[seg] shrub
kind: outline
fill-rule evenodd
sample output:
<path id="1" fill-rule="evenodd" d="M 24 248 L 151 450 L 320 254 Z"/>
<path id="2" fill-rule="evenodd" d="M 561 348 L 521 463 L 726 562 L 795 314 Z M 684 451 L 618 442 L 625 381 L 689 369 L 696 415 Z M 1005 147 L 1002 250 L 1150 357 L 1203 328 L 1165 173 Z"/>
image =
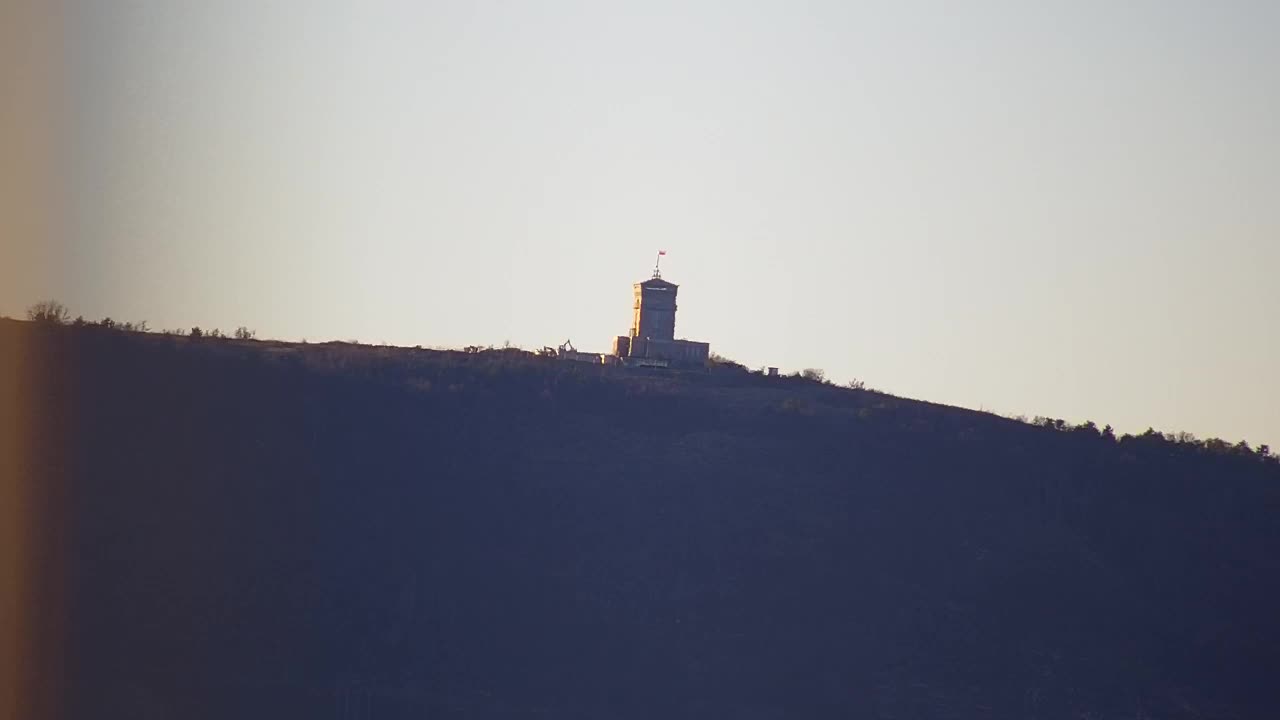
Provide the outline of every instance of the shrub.
<path id="1" fill-rule="evenodd" d="M 67 324 L 70 319 L 69 312 L 65 306 L 56 300 L 45 300 L 37 303 L 28 308 L 27 313 L 28 320 L 39 323 L 59 325 Z"/>
<path id="2" fill-rule="evenodd" d="M 805 379 L 821 383 L 826 383 L 827 379 L 825 373 L 822 369 L 814 368 L 806 368 L 801 372 L 801 376 Z"/>
<path id="3" fill-rule="evenodd" d="M 1081 434 L 1091 436 L 1100 436 L 1100 432 L 1093 421 L 1087 421 L 1070 428 L 1070 431 Z"/>
<path id="4" fill-rule="evenodd" d="M 1033 419 L 1032 424 L 1037 426 L 1059 431 L 1065 431 L 1070 429 L 1065 420 L 1051 418 L 1044 416 L 1037 416 Z"/>
<path id="5" fill-rule="evenodd" d="M 708 357 L 706 363 L 708 367 L 730 369 L 745 372 L 749 372 L 747 367 L 715 352 L 711 352 Z"/>
<path id="6" fill-rule="evenodd" d="M 240 326 L 235 330 L 234 337 L 239 340 L 251 340 L 256 338 L 256 332 L 244 326 Z"/>
<path id="7" fill-rule="evenodd" d="M 201 338 L 204 334 L 201 328 L 197 326 L 192 327 L 188 335 L 193 338 Z"/>

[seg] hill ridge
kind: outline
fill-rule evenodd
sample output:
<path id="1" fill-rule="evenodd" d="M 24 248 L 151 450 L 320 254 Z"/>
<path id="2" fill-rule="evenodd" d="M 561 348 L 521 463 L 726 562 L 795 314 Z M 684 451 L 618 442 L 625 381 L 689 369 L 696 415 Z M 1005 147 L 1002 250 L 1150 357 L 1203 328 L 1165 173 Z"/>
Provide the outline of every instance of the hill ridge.
<path id="1" fill-rule="evenodd" d="M 1280 558 L 1280 465 L 1255 451 L 1171 441 L 1156 433 L 1107 439 L 1097 428 L 1040 427 L 989 414 L 718 366 L 700 374 L 600 368 L 503 351 L 470 353 L 188 338 L 0 321 L 0 362 L 18 411 L 2 434 L 22 456 L 15 476 L 33 514 L 31 547 L 43 548 L 28 601 L 45 609 L 37 636 L 64 638 L 34 664 L 67 664 L 45 682 L 70 716 L 277 716 L 506 718 L 539 712 L 564 717 L 1134 717 L 1263 717 L 1279 700 L 1268 670 L 1280 664 Z"/>

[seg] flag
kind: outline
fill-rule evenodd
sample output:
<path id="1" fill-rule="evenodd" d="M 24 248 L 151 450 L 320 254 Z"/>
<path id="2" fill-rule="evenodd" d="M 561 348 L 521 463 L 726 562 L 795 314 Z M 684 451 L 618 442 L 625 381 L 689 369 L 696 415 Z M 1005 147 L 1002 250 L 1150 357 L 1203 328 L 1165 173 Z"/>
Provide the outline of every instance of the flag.
<path id="1" fill-rule="evenodd" d="M 659 256 L 664 256 L 667 254 L 665 250 L 659 250 L 658 253 Z"/>

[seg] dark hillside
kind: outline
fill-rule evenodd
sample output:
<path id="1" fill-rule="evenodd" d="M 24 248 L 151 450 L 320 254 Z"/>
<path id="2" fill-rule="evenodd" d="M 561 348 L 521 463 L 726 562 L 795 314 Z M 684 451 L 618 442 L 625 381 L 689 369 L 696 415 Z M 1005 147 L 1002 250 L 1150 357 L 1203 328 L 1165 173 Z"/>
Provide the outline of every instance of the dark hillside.
<path id="1" fill-rule="evenodd" d="M 689 373 L 647 372 L 564 363 L 515 351 L 452 353 L 333 344 L 307 345 L 178 337 L 0 321 L 0 359 L 9 437 L 33 532 L 31 573 L 33 681 L 64 717 L 127 718 L 1139 718 L 1267 718 L 1280 702 L 1280 464 L 1252 450 L 1171 442 L 1155 434 L 1114 439 L 1093 430 L 1038 427 L 986 414 L 731 369 Z"/>

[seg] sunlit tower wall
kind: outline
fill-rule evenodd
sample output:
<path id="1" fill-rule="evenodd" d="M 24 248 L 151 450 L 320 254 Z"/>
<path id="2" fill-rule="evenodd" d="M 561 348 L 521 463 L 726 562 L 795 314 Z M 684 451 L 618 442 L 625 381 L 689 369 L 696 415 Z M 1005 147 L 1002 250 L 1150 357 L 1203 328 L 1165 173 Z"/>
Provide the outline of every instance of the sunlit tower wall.
<path id="1" fill-rule="evenodd" d="M 634 285 L 634 310 L 631 337 L 659 340 L 674 340 L 675 313 L 677 308 L 676 301 L 678 286 L 656 276 L 650 279 Z"/>

